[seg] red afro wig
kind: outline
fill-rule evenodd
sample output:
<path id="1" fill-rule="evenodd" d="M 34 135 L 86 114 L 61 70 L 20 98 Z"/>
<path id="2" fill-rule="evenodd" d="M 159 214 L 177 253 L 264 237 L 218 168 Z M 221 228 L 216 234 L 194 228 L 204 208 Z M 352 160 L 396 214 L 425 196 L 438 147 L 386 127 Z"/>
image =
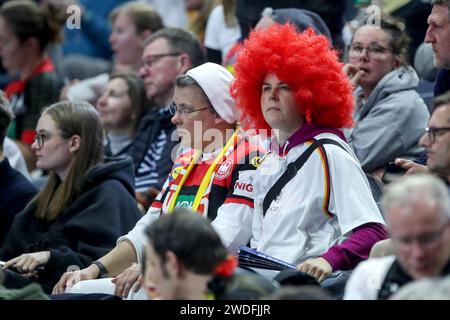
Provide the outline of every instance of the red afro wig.
<path id="1" fill-rule="evenodd" d="M 269 73 L 274 73 L 282 81 L 288 85 L 294 93 L 299 112 L 304 115 L 307 123 L 314 123 L 322 126 L 335 128 L 350 127 L 352 123 L 353 100 L 351 84 L 342 70 L 343 65 L 339 62 L 336 52 L 330 48 L 329 43 L 325 36 L 315 34 L 311 27 L 302 33 L 298 33 L 293 25 L 288 24 L 282 25 L 276 24 L 265 30 L 254 30 L 239 53 L 235 67 L 235 80 L 232 84 L 231 91 L 233 97 L 242 114 L 241 123 L 244 129 L 270 129 L 262 114 L 260 102 L 263 78 Z"/>

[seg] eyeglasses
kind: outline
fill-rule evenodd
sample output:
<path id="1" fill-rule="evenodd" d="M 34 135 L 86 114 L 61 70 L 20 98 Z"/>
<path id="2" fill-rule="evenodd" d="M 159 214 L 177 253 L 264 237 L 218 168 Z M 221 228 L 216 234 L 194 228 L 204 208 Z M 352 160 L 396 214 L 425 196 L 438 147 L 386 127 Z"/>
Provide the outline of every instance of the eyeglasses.
<path id="1" fill-rule="evenodd" d="M 172 56 L 171 57 L 182 55 L 181 54 L 183 53 L 179 53 L 175 52 L 173 53 L 156 54 L 152 55 L 146 55 L 144 59 L 141 64 L 141 67 L 145 68 L 149 68 L 154 64 L 164 57 Z"/>
<path id="2" fill-rule="evenodd" d="M 175 116 L 176 112 L 179 112 L 181 116 L 182 115 L 185 115 L 199 111 L 209 109 L 208 107 L 196 109 L 182 108 L 178 107 L 175 103 L 171 103 L 169 106 L 169 111 L 172 116 Z"/>
<path id="3" fill-rule="evenodd" d="M 38 133 L 35 136 L 35 142 L 36 140 L 39 148 L 40 149 L 42 149 L 44 145 L 44 141 L 49 139 L 50 137 L 60 135 L 57 133 L 52 133 L 43 131 Z"/>
<path id="4" fill-rule="evenodd" d="M 409 249 L 415 241 L 421 248 L 430 248 L 437 244 L 449 226 L 449 222 L 446 222 L 443 227 L 436 231 L 425 234 L 418 237 L 414 239 L 414 238 L 403 237 L 397 238 L 393 237 L 393 240 L 396 241 L 400 248 L 405 249 Z"/>
<path id="5" fill-rule="evenodd" d="M 441 136 L 445 133 L 449 131 L 450 131 L 450 127 L 426 127 L 426 134 L 428 134 L 429 138 L 431 143 L 434 143 L 436 139 L 436 136 Z"/>
<path id="6" fill-rule="evenodd" d="M 364 47 L 359 44 L 351 44 L 349 50 L 349 55 L 353 57 L 360 57 L 364 54 L 364 50 L 372 57 L 376 59 L 379 58 L 383 57 L 386 52 L 392 52 L 392 50 L 381 46 L 376 44 L 369 45 L 368 47 Z"/>

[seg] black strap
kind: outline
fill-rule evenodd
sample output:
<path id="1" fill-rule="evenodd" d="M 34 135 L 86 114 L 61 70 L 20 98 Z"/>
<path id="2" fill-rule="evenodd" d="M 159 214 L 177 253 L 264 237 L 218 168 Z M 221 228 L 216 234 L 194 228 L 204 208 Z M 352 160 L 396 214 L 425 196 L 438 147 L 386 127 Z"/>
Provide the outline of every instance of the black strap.
<path id="1" fill-rule="evenodd" d="M 315 149 L 325 144 L 332 144 L 337 146 L 341 148 L 347 152 L 347 151 L 341 144 L 334 140 L 327 138 L 317 140 L 309 146 L 307 150 L 300 155 L 294 162 L 290 162 L 287 166 L 287 169 L 282 175 L 270 189 L 266 195 L 263 202 L 263 217 L 265 215 L 272 202 L 280 193 L 282 189 L 297 173 L 308 159 Z"/>

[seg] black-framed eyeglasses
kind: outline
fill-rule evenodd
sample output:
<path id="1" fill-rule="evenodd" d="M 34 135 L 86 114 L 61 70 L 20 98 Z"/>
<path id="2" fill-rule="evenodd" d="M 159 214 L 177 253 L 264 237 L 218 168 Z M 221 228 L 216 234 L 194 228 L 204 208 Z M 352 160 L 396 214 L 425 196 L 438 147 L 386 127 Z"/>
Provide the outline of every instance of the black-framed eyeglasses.
<path id="1" fill-rule="evenodd" d="M 358 57 L 362 56 L 365 50 L 371 57 L 378 58 L 382 57 L 386 52 L 390 52 L 394 51 L 390 49 L 379 45 L 377 44 L 372 44 L 367 47 L 363 47 L 362 45 L 356 43 L 349 46 L 349 55 L 353 56 Z"/>
<path id="2" fill-rule="evenodd" d="M 426 127 L 426 135 L 427 133 L 431 143 L 434 143 L 436 139 L 436 136 L 441 136 L 445 133 L 449 131 L 450 131 L 450 127 Z"/>
<path id="3" fill-rule="evenodd" d="M 152 67 L 151 66 L 162 58 L 165 57 L 173 57 L 181 55 L 182 53 L 177 52 L 173 52 L 171 53 L 167 53 L 150 55 L 146 55 L 143 61 L 142 62 L 141 67 L 148 68 Z"/>
<path id="4" fill-rule="evenodd" d="M 35 138 L 35 142 L 36 140 L 39 148 L 39 149 L 43 148 L 45 140 L 48 140 L 50 137 L 60 135 L 57 133 L 52 133 L 43 131 L 41 132 L 36 133 Z"/>
<path id="5" fill-rule="evenodd" d="M 176 112 L 179 112 L 181 116 L 182 115 L 185 115 L 193 113 L 199 111 L 209 109 L 208 107 L 200 108 L 197 109 L 183 108 L 178 107 L 175 103 L 171 103 L 169 106 L 169 111 L 172 116 L 175 116 Z"/>

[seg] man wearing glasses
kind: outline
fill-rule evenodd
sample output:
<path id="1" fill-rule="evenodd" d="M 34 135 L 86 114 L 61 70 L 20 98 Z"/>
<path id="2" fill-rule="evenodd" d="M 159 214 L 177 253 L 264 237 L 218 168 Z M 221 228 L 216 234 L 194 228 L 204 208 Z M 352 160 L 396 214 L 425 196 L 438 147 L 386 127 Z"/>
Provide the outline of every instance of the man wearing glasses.
<path id="1" fill-rule="evenodd" d="M 450 274 L 450 197 L 447 186 L 436 176 L 419 174 L 400 179 L 388 186 L 383 199 L 383 206 L 385 210 L 385 215 L 395 255 L 379 258 L 372 258 L 359 264 L 352 274 L 347 283 L 344 299 L 351 300 L 364 300 L 387 299 L 400 288 L 411 281 Z"/>
<path id="2" fill-rule="evenodd" d="M 450 183 L 450 91 L 445 94 L 437 97 L 433 101 L 433 111 L 427 127 L 426 132 L 419 141 L 419 144 L 425 148 L 427 156 L 427 166 L 430 172 L 439 176 L 448 183 Z"/>

